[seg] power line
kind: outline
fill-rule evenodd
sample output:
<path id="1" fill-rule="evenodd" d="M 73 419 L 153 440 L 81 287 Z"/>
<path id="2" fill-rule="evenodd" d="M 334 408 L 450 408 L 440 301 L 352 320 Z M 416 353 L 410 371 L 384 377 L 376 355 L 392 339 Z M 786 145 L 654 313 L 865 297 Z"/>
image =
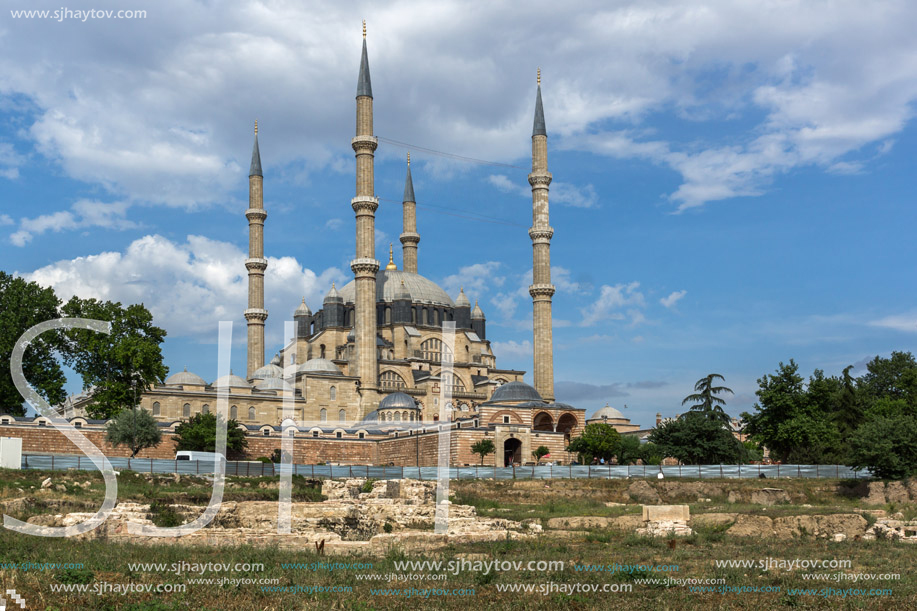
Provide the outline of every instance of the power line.
<path id="1" fill-rule="evenodd" d="M 476 221 L 513 226 L 526 228 L 527 226 L 522 224 L 484 215 L 480 215 L 475 213 L 465 214 L 460 214 L 446 210 L 452 210 L 452 207 L 415 203 L 417 206 L 437 213 Z M 402 203 L 401 201 L 377 196 L 379 200 L 394 203 Z"/>
<path id="2" fill-rule="evenodd" d="M 414 145 L 381 136 L 376 136 L 378 140 L 397 146 L 411 150 L 422 151 L 426 153 L 447 158 L 483 165 L 508 168 L 526 171 L 528 168 L 497 162 L 469 157 Z"/>

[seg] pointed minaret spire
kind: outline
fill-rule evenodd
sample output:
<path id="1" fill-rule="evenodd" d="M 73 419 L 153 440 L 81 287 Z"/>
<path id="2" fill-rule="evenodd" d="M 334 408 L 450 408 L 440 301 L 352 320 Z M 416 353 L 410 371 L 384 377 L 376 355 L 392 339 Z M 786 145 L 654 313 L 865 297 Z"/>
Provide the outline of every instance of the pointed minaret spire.
<path id="1" fill-rule="evenodd" d="M 541 89 L 541 73 L 540 68 L 538 68 L 537 77 L 537 88 L 534 119 L 533 132 L 533 136 L 539 135 L 542 136 L 547 136 L 543 107 Z"/>
<path id="2" fill-rule="evenodd" d="M 265 347 L 264 328 L 268 313 L 264 306 L 264 276 L 268 261 L 264 256 L 263 232 L 266 215 L 263 204 L 263 180 L 258 139 L 258 128 L 256 119 L 254 142 L 249 180 L 250 189 L 249 206 L 245 214 L 249 224 L 249 256 L 244 263 L 248 273 L 248 308 L 243 312 L 247 322 L 247 376 L 250 380 L 254 372 L 264 365 L 264 353 Z"/>
<path id="3" fill-rule="evenodd" d="M 366 23 L 364 19 L 363 24 L 363 41 L 361 63 L 359 73 L 356 97 L 362 96 L 373 97 L 371 83 L 366 40 Z"/>
<path id="4" fill-rule="evenodd" d="M 407 167 L 403 203 L 403 232 L 400 237 L 403 248 L 403 271 L 418 274 L 417 252 L 420 239 L 416 226 L 416 205 L 410 163 L 410 153 L 407 153 Z"/>
<path id="5" fill-rule="evenodd" d="M 548 170 L 547 153 L 547 136 L 541 94 L 541 73 L 538 69 L 534 125 L 532 139 L 532 171 L 528 177 L 532 190 L 533 206 L 533 224 L 529 232 L 533 247 L 533 284 L 528 288 L 533 300 L 534 368 L 534 386 L 545 401 L 554 402 L 554 395 L 552 311 L 552 297 L 556 289 L 551 283 L 550 254 L 550 243 L 554 232 L 549 223 L 549 207 L 548 194 L 552 176 Z"/>
<path id="6" fill-rule="evenodd" d="M 250 170 L 250 176 L 263 176 L 262 172 L 260 154 L 258 139 L 258 123 L 255 119 L 254 132 L 254 140 Z"/>

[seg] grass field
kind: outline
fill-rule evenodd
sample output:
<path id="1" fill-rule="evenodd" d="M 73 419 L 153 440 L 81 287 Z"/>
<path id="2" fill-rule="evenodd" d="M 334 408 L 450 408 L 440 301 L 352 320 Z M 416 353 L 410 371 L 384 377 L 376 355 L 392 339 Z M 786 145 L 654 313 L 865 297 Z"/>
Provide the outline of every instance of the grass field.
<path id="1" fill-rule="evenodd" d="M 206 548 L 175 545 L 140 545 L 25 536 L 3 529 L 0 534 L 0 582 L 3 589 L 15 589 L 28 603 L 27 609 L 123 609 L 146 610 L 187 609 L 514 609 L 519 610 L 552 609 L 917 609 L 917 579 L 912 574 L 917 546 L 883 541 L 848 541 L 839 543 L 808 538 L 791 541 L 729 537 L 723 526 L 695 528 L 694 535 L 676 540 L 649 539 L 616 530 L 550 531 L 535 539 L 456 545 L 435 553 L 407 555 L 396 547 L 383 556 L 320 556 L 312 549 L 285 551 L 269 547 Z M 604 503 L 626 501 L 626 481 L 555 481 L 546 489 L 543 482 L 453 482 L 453 501 L 475 506 L 482 515 L 520 520 L 572 516 L 615 516 L 640 512 L 640 505 L 608 506 Z M 66 501 L 79 508 L 101 499 L 102 481 L 97 475 L 6 471 L 0 474 L 0 500 L 22 496 L 19 489 L 43 498 Z M 770 514 L 850 512 L 858 502 L 837 493 L 839 483 L 823 480 L 780 480 L 779 485 L 807 502 L 769 507 L 731 504 L 727 511 Z M 205 503 L 209 496 L 208 482 L 192 477 L 173 482 L 125 473 L 119 477 L 119 500 L 188 502 Z M 803 574 L 839 572 L 831 569 L 794 570 L 716 567 L 716 560 L 767 560 L 849 560 L 851 565 L 840 573 L 900 574 L 900 580 L 841 582 L 805 579 Z M 114 591 L 103 594 L 53 592 L 51 588 L 129 584 L 184 584 L 185 592 L 120 594 Z M 275 479 L 231 478 L 226 498 L 236 500 L 276 500 Z M 130 569 L 133 563 L 190 564 L 222 563 L 264 565 L 246 570 L 192 575 L 186 571 Z M 564 568 L 545 571 L 505 570 L 470 570 L 470 562 L 491 561 L 564 561 Z M 722 579 L 729 588 L 768 588 L 769 592 L 692 591 L 692 586 L 661 583 L 665 580 Z M 466 564 L 466 570 L 411 570 L 396 563 L 425 560 Z M 66 492 L 35 494 L 48 474 L 55 481 L 92 482 L 88 490 L 64 482 Z M 577 584 L 632 588 L 620 593 L 549 591 Z M 295 497 L 302 502 L 321 500 L 312 482 L 297 480 Z M 8 563 L 82 564 L 82 568 L 31 570 L 9 568 Z M 692 514 L 723 509 L 726 500 L 712 497 L 709 502 L 691 503 Z M 67 512 L 66 506 L 37 504 L 22 509 L 19 519 L 44 511 Z M 464 594 L 403 595 L 410 589 L 466 590 Z M 631 565 L 628 569 L 585 571 L 575 569 L 589 565 L 616 565 Z M 852 590 L 891 589 L 891 595 L 855 595 Z M 409 581 L 389 580 L 391 574 L 413 574 L 420 577 Z M 331 563 L 362 563 L 364 568 L 327 567 Z M 271 584 L 226 582 L 230 580 L 277 580 Z M 755 486 L 755 482 L 713 482 L 726 486 Z M 633 565 L 665 567 L 663 571 L 633 570 Z M 834 592 L 802 594 L 792 592 L 796 588 Z M 301 588 L 299 592 L 270 591 L 275 587 Z M 191 582 L 200 578 L 225 581 L 205 584 Z M 500 591 L 514 585 L 534 591 Z M 886 507 L 911 513 L 911 506 Z M 347 591 L 319 591 L 315 588 L 335 588 Z M 641 581 L 655 578 L 661 581 L 652 585 Z"/>

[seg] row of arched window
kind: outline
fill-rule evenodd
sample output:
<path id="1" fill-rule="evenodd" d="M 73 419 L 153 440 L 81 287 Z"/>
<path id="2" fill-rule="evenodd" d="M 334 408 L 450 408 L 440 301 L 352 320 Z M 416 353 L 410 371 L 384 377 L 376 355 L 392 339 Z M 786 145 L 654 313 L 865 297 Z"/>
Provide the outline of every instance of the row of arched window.
<path id="1" fill-rule="evenodd" d="M 191 406 L 188 402 L 182 405 L 182 418 L 191 418 Z M 155 401 L 152 405 L 152 416 L 161 416 L 161 404 Z M 230 407 L 230 419 L 238 420 L 238 407 L 234 405 Z M 256 416 L 256 410 L 253 406 L 248 408 L 248 420 L 255 420 Z M 210 413 L 210 408 L 208 404 L 203 404 L 199 413 L 206 414 Z"/>
<path id="2" fill-rule="evenodd" d="M 319 413 L 320 417 L 320 421 L 327 421 L 327 408 L 322 408 Z M 340 409 L 338 415 L 338 421 L 346 421 L 346 413 L 345 409 Z"/>

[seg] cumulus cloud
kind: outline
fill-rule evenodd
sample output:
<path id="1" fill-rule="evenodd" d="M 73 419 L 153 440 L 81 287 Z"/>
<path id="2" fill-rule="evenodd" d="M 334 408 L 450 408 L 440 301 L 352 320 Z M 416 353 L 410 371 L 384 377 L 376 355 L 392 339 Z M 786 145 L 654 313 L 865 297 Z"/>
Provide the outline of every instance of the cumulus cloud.
<path id="1" fill-rule="evenodd" d="M 592 183 L 582 187 L 564 182 L 551 182 L 549 201 L 573 207 L 588 208 L 596 207 L 598 203 L 598 196 Z M 530 186 L 515 183 L 504 174 L 495 174 L 487 177 L 488 183 L 505 193 L 516 194 L 530 199 L 532 195 Z"/>
<path id="2" fill-rule="evenodd" d="M 679 290 L 671 293 L 666 297 L 662 298 L 659 300 L 662 305 L 667 308 L 671 308 L 675 306 L 678 301 L 683 298 L 686 294 L 686 290 Z"/>
<path id="3" fill-rule="evenodd" d="M 15 223 L 14 221 L 9 215 L 5 214 L 0 214 L 0 226 L 9 225 L 11 225 Z"/>
<path id="4" fill-rule="evenodd" d="M 154 315 L 157 324 L 165 328 L 171 337 L 213 338 L 218 320 L 231 320 L 244 323 L 242 313 L 247 306 L 247 273 L 243 264 L 248 255 L 233 244 L 209 239 L 201 236 L 188 236 L 185 242 L 177 243 L 158 235 L 148 235 L 134 241 L 122 252 L 106 252 L 57 262 L 23 275 L 26 279 L 54 288 L 59 297 L 66 300 L 73 295 L 130 303 L 144 303 Z M 347 277 L 339 270 L 331 268 L 318 273 L 304 267 L 293 257 L 268 257 L 265 284 L 266 307 L 269 311 L 268 331 L 274 330 L 274 342 L 281 341 L 282 320 L 288 320 L 304 295 L 315 310 L 320 304 L 323 293 L 333 281 L 341 282 Z"/>
<path id="5" fill-rule="evenodd" d="M 533 347 L 531 341 L 525 340 L 518 342 L 514 340 L 504 341 L 506 342 L 496 341 L 492 342 L 494 355 L 498 358 L 524 358 L 533 356 Z"/>
<path id="6" fill-rule="evenodd" d="M 644 294 L 638 290 L 641 283 L 635 281 L 627 284 L 603 285 L 600 290 L 600 294 L 596 301 L 580 311 L 583 315 L 582 326 L 589 326 L 611 320 L 623 320 L 629 317 L 632 324 L 637 324 L 646 320 L 641 310 L 645 305 Z"/>
<path id="7" fill-rule="evenodd" d="M 917 313 L 911 313 L 909 314 L 893 315 L 887 316 L 877 320 L 872 321 L 868 324 L 872 326 L 885 328 L 903 332 L 917 333 Z"/>
<path id="8" fill-rule="evenodd" d="M 12 144 L 5 142 L 0 142 L 0 176 L 8 179 L 13 180 L 19 177 L 19 166 L 24 163 L 24 158 L 16 152 Z"/>
<path id="9" fill-rule="evenodd" d="M 482 299 L 503 285 L 507 278 L 500 273 L 502 264 L 496 261 L 490 261 L 461 267 L 457 273 L 450 275 L 443 279 L 441 285 L 453 298 L 458 295 L 460 289 L 464 289 L 465 293 L 473 303 L 475 299 Z"/>
<path id="10" fill-rule="evenodd" d="M 126 214 L 130 204 L 123 202 L 113 202 L 109 203 L 89 200 L 79 200 L 71 206 L 70 211 L 61 211 L 32 218 L 24 218 L 20 220 L 19 229 L 10 236 L 10 241 L 17 246 L 24 246 L 32 240 L 35 235 L 40 235 L 47 232 L 59 232 L 94 227 L 122 230 L 135 228 L 139 226 L 134 222 L 127 220 Z"/>

